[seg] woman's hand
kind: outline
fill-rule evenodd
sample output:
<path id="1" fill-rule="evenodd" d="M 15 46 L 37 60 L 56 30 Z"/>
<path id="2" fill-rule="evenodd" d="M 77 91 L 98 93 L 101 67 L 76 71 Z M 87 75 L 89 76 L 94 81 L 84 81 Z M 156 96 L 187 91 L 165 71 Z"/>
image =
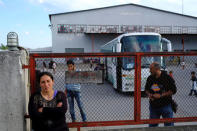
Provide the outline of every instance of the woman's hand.
<path id="1" fill-rule="evenodd" d="M 38 111 L 38 112 L 42 113 L 43 112 L 43 108 L 39 108 Z"/>
<path id="2" fill-rule="evenodd" d="M 60 101 L 57 105 L 57 107 L 62 107 L 63 103 L 61 102 Z"/>

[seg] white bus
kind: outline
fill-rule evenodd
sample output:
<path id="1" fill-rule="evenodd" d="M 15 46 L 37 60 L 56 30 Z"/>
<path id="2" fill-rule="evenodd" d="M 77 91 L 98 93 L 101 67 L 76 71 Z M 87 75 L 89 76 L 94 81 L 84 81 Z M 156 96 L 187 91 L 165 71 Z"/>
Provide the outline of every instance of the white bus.
<path id="1" fill-rule="evenodd" d="M 150 33 L 146 32 L 148 33 L 133 33 L 123 34 L 112 40 L 101 47 L 101 52 L 132 52 L 161 52 L 165 50 L 170 51 L 171 51 L 171 43 L 168 39 L 162 38 L 160 34 L 156 33 Z M 134 68 L 135 62 L 134 57 L 125 57 L 119 58 L 115 57 L 105 58 L 105 65 L 106 71 L 105 76 L 108 81 L 113 84 L 113 88 L 118 91 L 123 92 L 133 92 L 134 90 L 134 76 L 135 72 Z M 146 80 L 149 75 L 150 75 L 149 71 L 149 67 L 151 63 L 156 61 L 156 62 L 160 63 L 162 68 L 165 70 L 165 63 L 163 59 L 163 57 L 143 57 L 141 61 L 142 65 L 141 66 L 142 70 L 141 71 L 141 91 L 144 91 Z"/>

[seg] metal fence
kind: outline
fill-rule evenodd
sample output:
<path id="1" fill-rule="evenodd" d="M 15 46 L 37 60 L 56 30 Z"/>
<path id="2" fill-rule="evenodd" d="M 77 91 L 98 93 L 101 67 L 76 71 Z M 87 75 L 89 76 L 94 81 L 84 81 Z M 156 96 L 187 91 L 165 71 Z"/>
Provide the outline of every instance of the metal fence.
<path id="1" fill-rule="evenodd" d="M 168 122 L 180 122 L 197 121 L 197 114 L 196 110 L 197 106 L 197 97 L 193 95 L 189 95 L 191 88 L 191 71 L 197 72 L 197 53 L 186 53 L 180 52 L 178 53 L 78 53 L 56 54 L 30 54 L 30 61 L 31 83 L 31 91 L 32 93 L 39 89 L 38 83 L 36 83 L 36 72 L 43 71 L 50 71 L 54 76 L 55 83 L 54 88 L 58 90 L 65 91 L 65 76 L 67 69 L 66 62 L 71 58 L 75 63 L 77 72 L 86 72 L 85 76 L 81 75 L 79 79 L 83 78 L 82 81 L 90 80 L 86 82 L 81 82 L 81 97 L 87 118 L 87 122 L 82 122 L 80 111 L 75 101 L 75 109 L 77 121 L 78 122 L 72 123 L 70 114 L 68 109 L 66 117 L 69 127 L 77 127 L 80 131 L 80 127 L 109 126 L 140 124 L 144 124 Z M 174 113 L 174 118 L 170 119 L 149 119 L 149 101 L 144 92 L 146 81 L 150 74 L 149 69 L 150 64 L 155 61 L 160 62 L 162 69 L 166 71 L 166 73 L 173 72 L 173 78 L 176 84 L 177 89 L 177 93 L 173 95 L 173 99 L 178 103 L 178 109 L 177 113 Z M 88 78 L 88 73 L 97 73 L 98 71 L 103 74 L 98 77 L 102 77 L 99 82 L 93 80 L 95 79 Z M 52 60 L 57 65 L 55 70 L 52 69 L 50 64 Z M 46 68 L 43 67 L 43 62 L 46 62 Z"/>

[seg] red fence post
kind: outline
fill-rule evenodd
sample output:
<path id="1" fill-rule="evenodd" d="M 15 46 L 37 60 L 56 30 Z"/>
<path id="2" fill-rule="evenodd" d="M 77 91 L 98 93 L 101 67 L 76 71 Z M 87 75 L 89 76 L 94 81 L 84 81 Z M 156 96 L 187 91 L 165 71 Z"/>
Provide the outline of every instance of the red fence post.
<path id="1" fill-rule="evenodd" d="M 138 52 L 135 58 L 135 83 L 134 98 L 134 120 L 135 122 L 139 122 L 141 119 L 141 56 Z"/>
<path id="2" fill-rule="evenodd" d="M 35 65 L 36 67 L 35 58 L 32 56 L 30 56 L 30 63 L 29 61 L 30 67 L 30 84 L 31 90 L 31 94 L 35 92 Z"/>
<path id="3" fill-rule="evenodd" d="M 94 35 L 93 34 L 91 35 L 92 41 L 92 52 L 94 52 Z"/>

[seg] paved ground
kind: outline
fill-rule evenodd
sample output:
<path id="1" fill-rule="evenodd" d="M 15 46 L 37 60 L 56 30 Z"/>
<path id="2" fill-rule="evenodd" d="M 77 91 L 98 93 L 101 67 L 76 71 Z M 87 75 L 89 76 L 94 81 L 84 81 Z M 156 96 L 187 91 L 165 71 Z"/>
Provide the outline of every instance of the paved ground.
<path id="1" fill-rule="evenodd" d="M 182 126 L 168 127 L 158 127 L 154 128 L 156 127 L 152 128 L 128 128 L 114 129 L 104 129 L 90 130 L 88 131 L 197 131 L 197 127 L 196 125 L 194 126 Z"/>

